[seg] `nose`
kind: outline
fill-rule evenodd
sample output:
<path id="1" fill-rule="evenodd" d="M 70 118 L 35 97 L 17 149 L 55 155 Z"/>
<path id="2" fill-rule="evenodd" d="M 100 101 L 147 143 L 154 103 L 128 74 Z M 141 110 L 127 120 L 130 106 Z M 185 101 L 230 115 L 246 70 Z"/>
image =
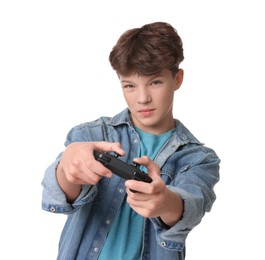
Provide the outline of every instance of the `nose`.
<path id="1" fill-rule="evenodd" d="M 151 96 L 147 88 L 145 87 L 141 87 L 137 90 L 139 90 L 138 97 L 138 103 L 141 104 L 145 104 L 151 102 Z"/>

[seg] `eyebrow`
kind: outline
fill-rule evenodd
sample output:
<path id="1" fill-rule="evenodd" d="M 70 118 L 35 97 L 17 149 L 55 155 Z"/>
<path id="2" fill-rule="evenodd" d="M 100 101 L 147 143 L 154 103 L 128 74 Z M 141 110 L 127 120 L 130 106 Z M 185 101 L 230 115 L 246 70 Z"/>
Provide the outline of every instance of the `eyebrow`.
<path id="1" fill-rule="evenodd" d="M 155 79 L 156 78 L 160 77 L 164 77 L 164 75 L 160 73 L 158 74 L 151 75 L 149 81 L 151 81 Z M 126 83 L 135 84 L 133 83 L 135 82 L 131 81 L 125 79 L 120 81 L 122 82 L 120 83 Z"/>
<path id="2" fill-rule="evenodd" d="M 123 83 L 127 83 L 132 84 L 134 83 L 132 82 L 133 81 L 123 80 L 119 82 Z"/>

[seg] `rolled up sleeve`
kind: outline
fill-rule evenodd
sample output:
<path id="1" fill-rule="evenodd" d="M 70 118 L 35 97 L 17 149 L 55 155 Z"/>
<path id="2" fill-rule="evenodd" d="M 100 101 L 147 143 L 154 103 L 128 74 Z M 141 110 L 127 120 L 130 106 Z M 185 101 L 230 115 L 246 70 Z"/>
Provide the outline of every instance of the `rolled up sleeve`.
<path id="1" fill-rule="evenodd" d="M 83 185 L 81 192 L 77 199 L 72 203 L 68 203 L 66 197 L 64 193 L 60 187 L 57 181 L 56 174 L 56 170 L 60 160 L 59 157 L 55 162 L 48 167 L 45 173 L 44 177 L 42 181 L 43 190 L 42 195 L 42 208 L 43 210 L 55 213 L 60 213 L 69 214 L 75 211 L 80 207 L 85 204 L 93 201 L 94 197 L 96 196 L 97 192 L 96 186 L 88 185 Z"/>

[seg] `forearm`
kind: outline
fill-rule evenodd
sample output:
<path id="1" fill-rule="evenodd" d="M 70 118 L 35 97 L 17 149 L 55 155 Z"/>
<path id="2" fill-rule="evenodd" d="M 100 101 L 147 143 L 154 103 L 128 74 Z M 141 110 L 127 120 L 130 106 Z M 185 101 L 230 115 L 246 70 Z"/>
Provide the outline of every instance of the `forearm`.
<path id="1" fill-rule="evenodd" d="M 163 222 L 167 225 L 171 227 L 175 225 L 182 217 L 184 208 L 183 202 L 180 196 L 168 189 L 166 189 L 166 195 L 167 199 L 165 205 L 165 207 L 162 214 L 160 214 L 160 217 Z"/>
<path id="2" fill-rule="evenodd" d="M 65 194 L 66 197 L 68 202 L 71 203 L 77 198 L 81 191 L 81 185 L 79 184 L 74 184 L 68 181 L 65 174 L 64 170 L 60 167 L 60 163 L 57 168 L 56 175 L 58 183 L 61 188 Z"/>

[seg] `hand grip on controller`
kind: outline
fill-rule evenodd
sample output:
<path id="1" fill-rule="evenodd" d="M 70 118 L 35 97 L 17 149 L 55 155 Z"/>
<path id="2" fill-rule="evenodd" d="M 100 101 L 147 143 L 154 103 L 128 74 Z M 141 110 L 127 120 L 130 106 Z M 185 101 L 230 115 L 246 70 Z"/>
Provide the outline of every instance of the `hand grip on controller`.
<path id="1" fill-rule="evenodd" d="M 95 159 L 100 162 L 106 167 L 112 171 L 113 173 L 126 180 L 128 180 L 132 179 L 149 183 L 153 182 L 152 181 L 152 179 L 144 172 L 139 169 L 140 165 L 135 162 L 132 163 L 134 164 L 129 164 L 117 158 L 121 155 L 116 154 L 112 155 L 108 153 L 100 151 L 95 150 L 94 153 Z"/>

